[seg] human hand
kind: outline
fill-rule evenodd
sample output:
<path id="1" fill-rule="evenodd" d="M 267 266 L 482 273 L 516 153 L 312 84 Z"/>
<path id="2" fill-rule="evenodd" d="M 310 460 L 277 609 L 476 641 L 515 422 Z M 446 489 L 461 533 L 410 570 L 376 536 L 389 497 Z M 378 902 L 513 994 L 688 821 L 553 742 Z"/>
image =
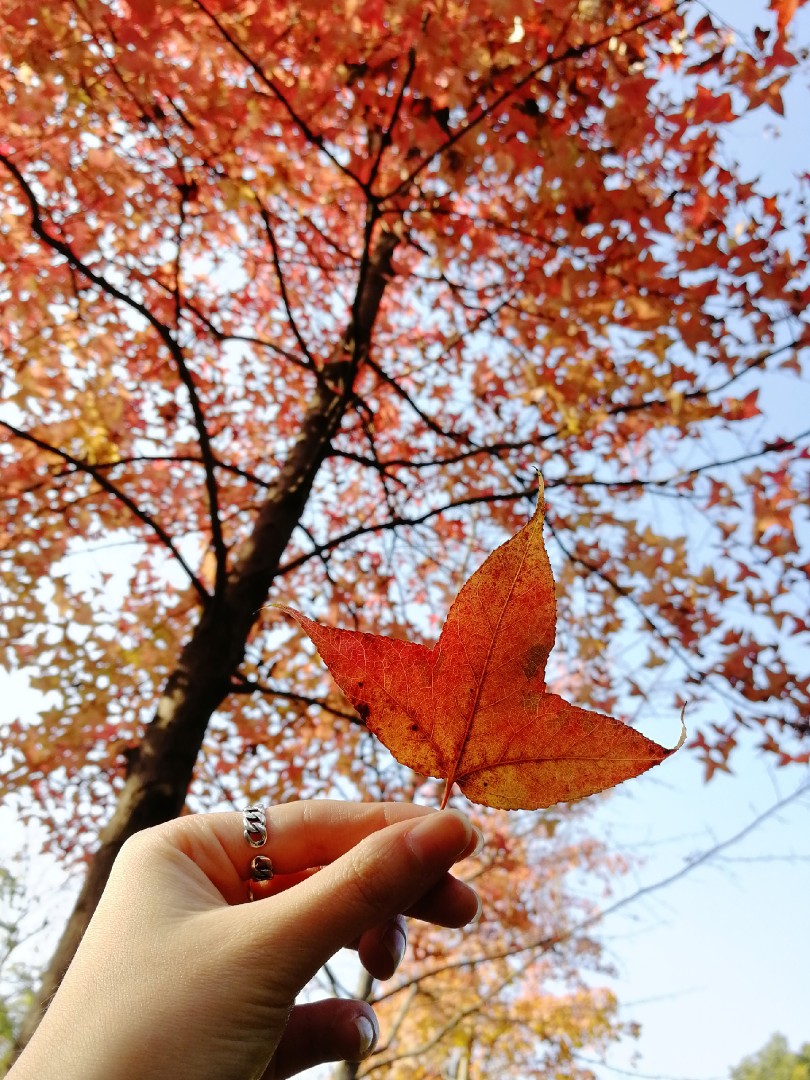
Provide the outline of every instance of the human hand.
<path id="1" fill-rule="evenodd" d="M 472 853 L 479 839 L 469 821 L 454 811 L 437 812 L 410 804 L 352 804 L 322 800 L 287 804 L 267 809 L 267 841 L 260 853 L 271 858 L 276 877 L 253 887 L 257 902 L 245 904 L 251 860 L 258 853 L 245 842 L 241 813 L 186 816 L 137 834 L 123 846 L 102 898 L 67 975 L 33 1039 L 9 1075 L 10 1080 L 41 1080 L 55 1072 L 63 1080 L 278 1080 L 323 1061 L 363 1058 L 376 1039 L 376 1019 L 367 1003 L 336 999 L 295 1006 L 296 995 L 339 948 L 353 945 L 373 977 L 389 978 L 403 955 L 405 938 L 402 912 L 446 926 L 461 927 L 476 916 L 479 902 L 473 890 L 447 873 L 454 862 Z"/>

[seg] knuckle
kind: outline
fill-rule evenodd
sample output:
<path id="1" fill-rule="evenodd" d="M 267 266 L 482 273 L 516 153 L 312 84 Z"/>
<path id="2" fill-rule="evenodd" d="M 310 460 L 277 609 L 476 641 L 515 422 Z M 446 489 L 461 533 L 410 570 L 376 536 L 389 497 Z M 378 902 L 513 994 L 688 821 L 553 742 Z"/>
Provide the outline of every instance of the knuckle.
<path id="1" fill-rule="evenodd" d="M 141 830 L 129 836 L 122 845 L 116 858 L 116 862 L 130 862 L 139 861 L 145 857 L 154 843 L 154 837 L 150 836 L 151 830 Z"/>
<path id="2" fill-rule="evenodd" d="M 152 861 L 162 842 L 166 840 L 168 828 L 171 823 L 168 822 L 140 830 L 130 835 L 121 846 L 115 858 L 115 864 L 121 866 L 136 867 Z"/>
<path id="3" fill-rule="evenodd" d="M 396 880 L 393 874 L 390 860 L 374 858 L 368 850 L 364 850 L 365 845 L 360 845 L 350 853 L 345 884 L 348 901 L 353 907 L 363 909 L 376 917 L 386 913 L 394 901 Z"/>

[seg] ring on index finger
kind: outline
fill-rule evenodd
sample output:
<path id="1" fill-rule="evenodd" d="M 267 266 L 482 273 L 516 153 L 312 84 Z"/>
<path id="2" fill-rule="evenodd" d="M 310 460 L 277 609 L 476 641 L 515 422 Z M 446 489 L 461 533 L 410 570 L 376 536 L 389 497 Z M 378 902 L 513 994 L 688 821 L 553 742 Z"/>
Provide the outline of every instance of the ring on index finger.
<path id="1" fill-rule="evenodd" d="M 257 805 L 243 809 L 243 835 L 250 848 L 262 848 L 267 840 L 267 828 L 265 810 L 263 806 Z M 273 863 L 269 857 L 262 855 L 257 855 L 252 859 L 250 877 L 247 883 L 247 896 L 249 901 L 255 900 L 254 885 L 271 880 L 274 875 Z"/>
<path id="2" fill-rule="evenodd" d="M 246 841 L 253 848 L 262 848 L 267 840 L 267 830 L 265 808 L 261 805 L 247 807 L 242 811 L 243 821 L 243 834 Z"/>

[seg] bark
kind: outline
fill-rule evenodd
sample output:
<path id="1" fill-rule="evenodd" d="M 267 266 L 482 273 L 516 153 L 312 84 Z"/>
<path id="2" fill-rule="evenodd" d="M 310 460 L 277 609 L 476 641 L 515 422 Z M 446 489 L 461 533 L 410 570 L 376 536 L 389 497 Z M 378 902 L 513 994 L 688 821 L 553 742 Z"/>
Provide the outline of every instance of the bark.
<path id="1" fill-rule="evenodd" d="M 282 555 L 304 510 L 314 482 L 350 402 L 356 374 L 369 355 L 373 327 L 386 286 L 392 275 L 391 262 L 397 239 L 392 233 L 381 233 L 363 270 L 349 326 L 329 363 L 322 368 L 316 391 L 306 408 L 299 435 L 259 513 L 250 538 L 239 552 L 223 593 L 206 607 L 161 695 L 156 711 L 131 759 L 131 768 L 113 816 L 101 834 L 99 847 L 90 864 L 80 895 L 22 1026 L 16 1048 L 18 1054 L 31 1037 L 73 957 L 103 891 L 117 853 L 131 835 L 177 816 L 182 810 L 198 754 L 211 716 L 229 694 L 232 680 L 241 663 L 247 638 L 272 586 Z"/>

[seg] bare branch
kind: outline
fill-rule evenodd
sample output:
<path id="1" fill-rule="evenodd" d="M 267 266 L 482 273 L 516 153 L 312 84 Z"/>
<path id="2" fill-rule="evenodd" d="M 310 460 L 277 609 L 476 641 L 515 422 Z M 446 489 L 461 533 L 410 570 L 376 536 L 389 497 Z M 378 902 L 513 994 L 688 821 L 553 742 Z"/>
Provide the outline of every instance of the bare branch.
<path id="1" fill-rule="evenodd" d="M 375 464 L 384 499 L 390 515 L 394 515 L 396 511 L 391 492 L 388 486 L 388 480 L 392 479 L 387 471 L 381 463 L 378 455 L 373 428 L 373 414 L 366 406 L 360 410 L 360 420 L 365 438 L 368 444 L 372 459 Z M 398 484 L 404 486 L 402 481 L 396 480 Z"/>
<path id="2" fill-rule="evenodd" d="M 269 349 L 293 364 L 307 371 L 313 370 L 311 364 L 301 360 L 297 355 L 267 339 L 246 334 L 228 333 L 223 331 L 202 311 L 186 298 L 185 306 L 206 328 L 219 342 L 235 341 L 258 346 Z"/>
<path id="3" fill-rule="evenodd" d="M 175 309 L 175 330 L 179 333 L 182 315 L 183 303 L 181 296 L 182 250 L 186 217 L 186 210 L 189 187 L 184 179 L 177 187 L 179 197 L 178 220 L 176 239 L 176 251 L 174 265 L 174 284 L 172 289 Z"/>
<path id="4" fill-rule="evenodd" d="M 271 247 L 273 262 L 280 293 L 289 324 L 301 350 L 309 362 L 311 370 L 315 370 L 316 366 L 315 360 L 301 334 L 292 310 L 281 265 L 280 253 L 269 212 L 257 194 L 255 193 L 266 235 Z"/>
<path id="5" fill-rule="evenodd" d="M 439 468 L 460 462 L 479 455 L 488 455 L 498 457 L 511 451 L 523 451 L 538 445 L 549 437 L 544 435 L 533 441 L 525 440 L 517 442 L 502 442 L 478 446 L 443 457 L 438 457 L 427 460 L 412 460 L 405 458 L 380 458 L 379 463 L 354 452 L 337 449 L 333 450 L 331 456 L 344 458 L 375 469 L 380 467 L 386 470 L 396 468 L 417 469 Z M 466 437 L 456 435 L 458 442 Z M 449 438 L 453 437 L 452 433 L 443 433 Z"/>
<path id="6" fill-rule="evenodd" d="M 365 726 L 356 713 L 352 714 L 340 710 L 333 707 L 326 701 L 298 693 L 286 691 L 249 679 L 237 679 L 231 684 L 230 693 L 245 694 L 260 693 L 268 697 L 274 697 L 299 703 L 309 707 L 314 706 L 320 708 L 336 717 L 350 721 L 363 727 Z"/>
<path id="7" fill-rule="evenodd" d="M 721 383 L 711 387 L 700 387 L 683 393 L 683 401 L 705 400 L 727 388 L 738 379 L 753 370 L 764 365 L 767 361 L 782 352 L 798 347 L 802 342 L 793 341 L 759 356 Z M 616 405 L 605 411 L 607 416 L 616 416 L 658 408 L 662 408 L 671 411 L 672 403 L 665 398 L 646 398 L 639 401 Z"/>
<path id="8" fill-rule="evenodd" d="M 427 415 L 395 378 L 387 374 L 379 364 L 369 358 L 367 365 L 385 384 L 390 386 L 400 398 L 406 402 L 428 429 L 443 438 L 459 443 L 474 445 L 468 435 L 443 429 L 437 422 Z M 509 296 L 490 309 L 483 309 L 471 327 L 457 333 L 447 342 L 442 353 L 432 362 L 437 363 L 451 349 L 456 347 L 463 338 L 481 328 L 486 322 L 493 321 L 498 313 L 508 302 Z M 391 463 L 383 462 L 384 466 Z"/>
<path id="9" fill-rule="evenodd" d="M 201 457 L 190 455 L 176 454 L 178 455 L 135 455 L 118 457 L 115 461 L 93 463 L 96 469 L 112 470 L 121 466 L 146 462 L 187 463 L 204 466 L 205 462 Z M 217 468 L 243 478 L 263 489 L 271 488 L 271 482 L 263 480 L 251 471 L 217 459 L 215 463 Z"/>
<path id="10" fill-rule="evenodd" d="M 391 387 L 400 398 L 403 399 L 429 430 L 443 438 L 457 442 L 470 443 L 469 437 L 463 434 L 445 430 L 423 411 L 408 393 L 394 378 L 390 376 L 374 361 L 369 359 L 367 366 L 377 375 L 380 381 Z"/>
<path id="11" fill-rule="evenodd" d="M 535 486 L 530 488 L 509 492 L 501 492 L 483 495 L 474 495 L 456 500 L 412 518 L 398 516 L 377 524 L 357 527 L 319 546 L 313 551 L 297 557 L 279 567 L 278 576 L 289 573 L 298 568 L 309 560 L 361 536 L 403 527 L 414 527 L 451 510 L 466 506 L 503 501 L 507 502 L 525 498 L 535 501 L 539 489 Z"/>
<path id="12" fill-rule="evenodd" d="M 610 479 L 566 477 L 564 486 L 582 488 L 593 486 L 616 490 L 622 490 L 638 488 L 652 490 L 676 485 L 691 477 L 698 476 L 708 471 L 742 463 L 775 453 L 783 453 L 798 448 L 803 440 L 810 438 L 810 429 L 806 429 L 789 438 L 781 438 L 765 443 L 758 449 L 730 458 L 711 461 L 687 470 L 682 470 L 665 477 L 653 478 Z M 390 466 L 390 461 L 382 463 Z"/>
<path id="13" fill-rule="evenodd" d="M 534 962 L 535 956 L 530 956 L 522 964 L 510 971 L 485 994 L 478 997 L 470 1005 L 458 1010 L 450 1017 L 433 1033 L 419 1045 L 398 1053 L 386 1054 L 386 1047 L 380 1047 L 370 1059 L 368 1067 L 363 1069 L 362 1076 L 367 1076 L 381 1068 L 386 1068 L 395 1062 L 413 1057 L 420 1057 L 436 1046 L 443 1038 L 457 1027 L 464 1019 L 481 1011 L 488 1002 L 496 1000 L 503 990 L 526 973 Z M 375 1058 L 378 1054 L 382 1057 L 378 1062 Z"/>
<path id="14" fill-rule="evenodd" d="M 533 951 L 547 952 L 556 946 L 573 939 L 602 922 L 608 917 L 650 895 L 667 888 L 753 833 L 763 823 L 806 795 L 810 795 L 810 780 L 757 815 L 738 831 L 688 860 L 677 870 L 596 911 L 569 929 L 555 935 L 538 938 L 521 946 L 512 946 L 492 952 L 439 964 L 408 979 L 376 996 L 371 1003 L 375 1004 L 410 989 L 414 985 L 445 972 L 489 962 L 493 962 Z"/>

